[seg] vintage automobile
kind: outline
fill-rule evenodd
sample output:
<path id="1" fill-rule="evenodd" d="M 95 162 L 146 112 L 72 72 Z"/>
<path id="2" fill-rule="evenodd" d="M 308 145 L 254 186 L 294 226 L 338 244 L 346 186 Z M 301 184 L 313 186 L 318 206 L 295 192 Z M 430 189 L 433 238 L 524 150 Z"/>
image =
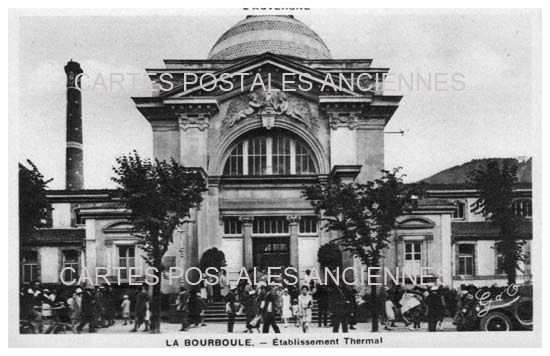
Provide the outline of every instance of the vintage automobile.
<path id="1" fill-rule="evenodd" d="M 533 324 L 533 316 L 532 285 L 511 285 L 497 290 L 486 288 L 482 288 L 475 291 L 471 290 L 464 294 L 461 300 L 461 305 L 454 320 L 456 326 L 458 331 L 474 331 L 472 330 L 491 331 L 532 330 Z"/>

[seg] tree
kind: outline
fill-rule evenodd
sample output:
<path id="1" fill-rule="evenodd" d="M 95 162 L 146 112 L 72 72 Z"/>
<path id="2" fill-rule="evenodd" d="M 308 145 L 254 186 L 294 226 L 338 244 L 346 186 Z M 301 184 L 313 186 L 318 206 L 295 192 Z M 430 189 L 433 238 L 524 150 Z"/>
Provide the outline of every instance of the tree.
<path id="1" fill-rule="evenodd" d="M 398 169 L 391 171 L 382 170 L 382 177 L 366 183 L 338 184 L 334 182 L 322 183 L 306 187 L 304 197 L 310 201 L 317 212 L 322 214 L 325 221 L 324 229 L 339 232 L 339 237 L 332 241 L 338 244 L 361 260 L 366 267 L 379 267 L 384 250 L 389 246 L 389 238 L 395 226 L 397 218 L 409 209 L 410 198 L 414 191 L 414 187 L 404 185 Z M 377 290 L 375 285 L 371 285 L 371 305 L 377 305 Z M 378 331 L 378 312 L 373 309 L 372 331 Z"/>
<path id="2" fill-rule="evenodd" d="M 116 158 L 117 166 L 113 168 L 116 176 L 111 179 L 118 184 L 117 192 L 123 206 L 130 210 L 130 222 L 133 226 L 135 236 L 139 238 L 138 246 L 145 253 L 143 257 L 148 265 L 154 268 L 154 274 L 158 279 L 153 286 L 151 332 L 158 333 L 160 328 L 161 294 L 161 288 L 160 284 L 162 273 L 165 269 L 162 259 L 173 239 L 173 235 L 176 228 L 187 221 L 191 210 L 199 207 L 203 199 L 202 195 L 206 190 L 206 182 L 199 170 L 182 166 L 173 159 L 169 162 L 156 160 L 142 159 L 135 150 L 132 155 Z"/>
<path id="3" fill-rule="evenodd" d="M 217 271 L 220 271 L 222 267 L 226 267 L 226 263 L 225 254 L 221 250 L 217 250 L 216 246 L 205 251 L 202 256 L 199 263 L 200 269 L 203 271 L 210 267 L 216 268 Z"/>
<path id="4" fill-rule="evenodd" d="M 479 192 L 479 197 L 471 206 L 471 211 L 475 213 L 480 213 L 487 219 L 495 224 L 499 227 L 499 240 L 495 245 L 496 251 L 503 255 L 503 268 L 507 275 L 508 283 L 515 284 L 520 261 L 524 261 L 524 253 L 523 248 L 526 241 L 519 239 L 519 226 L 522 219 L 514 214 L 513 205 L 515 195 L 513 189 L 518 180 L 517 175 L 517 166 L 514 160 L 509 160 L 503 160 L 501 165 L 498 160 L 489 160 L 485 166 L 480 166 L 469 173 L 469 182 L 471 186 Z"/>
<path id="5" fill-rule="evenodd" d="M 317 256 L 319 264 L 323 268 L 328 268 L 332 270 L 342 266 L 342 253 L 339 247 L 334 242 L 330 242 L 323 245 L 319 248 Z"/>
<path id="6" fill-rule="evenodd" d="M 32 161 L 27 160 L 28 168 L 19 162 L 19 227 L 21 236 L 24 237 L 30 232 L 45 225 L 44 223 L 48 216 L 51 206 L 46 197 L 46 190 L 48 185 L 53 179 L 46 180 Z"/>

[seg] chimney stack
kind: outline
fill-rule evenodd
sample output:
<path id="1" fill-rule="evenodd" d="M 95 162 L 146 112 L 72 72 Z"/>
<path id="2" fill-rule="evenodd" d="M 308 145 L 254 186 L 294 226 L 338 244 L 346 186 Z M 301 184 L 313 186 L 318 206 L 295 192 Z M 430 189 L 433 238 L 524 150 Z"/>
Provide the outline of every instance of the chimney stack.
<path id="1" fill-rule="evenodd" d="M 82 122 L 82 107 L 80 86 L 82 70 L 79 63 L 75 62 L 71 59 L 64 68 L 67 76 L 67 102 L 66 119 L 67 123 L 66 138 L 66 190 L 76 190 L 83 189 L 84 184 L 83 169 Z"/>

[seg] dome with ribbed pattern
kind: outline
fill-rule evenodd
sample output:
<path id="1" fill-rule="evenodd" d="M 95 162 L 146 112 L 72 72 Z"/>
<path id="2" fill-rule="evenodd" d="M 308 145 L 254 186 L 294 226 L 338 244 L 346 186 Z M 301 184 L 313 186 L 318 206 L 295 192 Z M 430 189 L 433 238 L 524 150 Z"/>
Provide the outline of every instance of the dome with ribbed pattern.
<path id="1" fill-rule="evenodd" d="M 219 38 L 209 53 L 208 59 L 223 59 L 227 60 L 236 59 L 257 55 L 267 52 L 304 59 L 332 59 L 330 51 L 321 38 L 311 29 L 291 15 L 283 16 L 263 15 L 261 16 L 250 16 L 234 25 Z"/>

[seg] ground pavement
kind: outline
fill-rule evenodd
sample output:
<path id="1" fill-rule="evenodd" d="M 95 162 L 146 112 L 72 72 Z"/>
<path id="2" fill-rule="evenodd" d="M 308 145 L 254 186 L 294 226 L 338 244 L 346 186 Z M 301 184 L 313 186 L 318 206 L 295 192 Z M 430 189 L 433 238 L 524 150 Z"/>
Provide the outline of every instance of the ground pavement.
<path id="1" fill-rule="evenodd" d="M 205 326 L 192 327 L 185 333 L 202 334 L 227 334 L 227 323 L 211 323 Z M 114 334 L 129 333 L 134 324 L 124 326 L 122 322 L 117 320 L 115 325 L 108 328 L 104 328 L 98 329 L 98 333 L 103 334 Z M 184 333 L 179 331 L 181 325 L 164 322 L 161 325 L 161 333 L 165 334 L 174 333 Z M 392 330 L 386 332 L 427 332 L 428 324 L 423 322 L 421 330 L 411 331 L 402 322 L 398 322 L 397 327 Z M 301 329 L 292 325 L 285 328 L 283 323 L 278 324 L 282 334 L 302 334 Z M 327 334 L 332 333 L 332 327 L 323 327 L 319 328 L 315 322 L 310 328 L 309 333 L 322 334 Z M 350 333 L 367 332 L 371 332 L 371 325 L 368 321 L 367 323 L 360 323 L 356 325 L 356 330 L 349 330 Z M 443 331 L 457 331 L 450 318 L 446 318 L 443 324 Z M 234 330 L 235 334 L 243 333 L 245 329 L 244 323 L 235 323 Z M 380 331 L 385 331 L 383 325 L 380 325 Z M 86 333 L 87 327 L 81 332 Z M 137 333 L 143 333 L 141 330 Z"/>

